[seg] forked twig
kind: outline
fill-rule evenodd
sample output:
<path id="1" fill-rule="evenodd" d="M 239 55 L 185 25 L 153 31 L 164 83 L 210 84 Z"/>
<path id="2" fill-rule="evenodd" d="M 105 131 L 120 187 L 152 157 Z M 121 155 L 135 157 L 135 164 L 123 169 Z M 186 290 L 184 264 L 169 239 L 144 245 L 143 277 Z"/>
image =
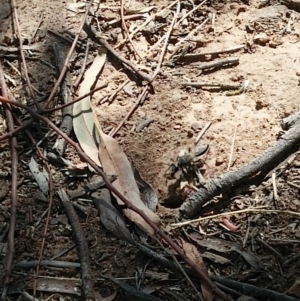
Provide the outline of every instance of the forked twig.
<path id="1" fill-rule="evenodd" d="M 17 139 L 14 135 L 13 137 L 10 138 L 11 154 L 12 159 L 11 168 L 11 175 L 12 173 L 11 182 L 11 212 L 9 225 L 8 238 L 7 252 L 5 260 L 6 264 L 5 268 L 6 272 L 4 280 L 4 284 L 7 285 L 10 281 L 11 274 L 12 270 L 12 266 L 15 249 L 14 235 L 15 231 L 17 212 L 17 189 L 18 167 Z M 9 132 L 14 130 L 14 122 L 12 114 L 10 109 L 10 105 L 4 103 L 5 114 L 6 114 Z M 1 60 L 0 63 L 0 84 L 3 97 L 7 98 L 7 88 L 4 77 L 4 73 L 2 67 Z M 6 290 L 7 289 L 3 290 L 2 299 L 5 299 Z"/>

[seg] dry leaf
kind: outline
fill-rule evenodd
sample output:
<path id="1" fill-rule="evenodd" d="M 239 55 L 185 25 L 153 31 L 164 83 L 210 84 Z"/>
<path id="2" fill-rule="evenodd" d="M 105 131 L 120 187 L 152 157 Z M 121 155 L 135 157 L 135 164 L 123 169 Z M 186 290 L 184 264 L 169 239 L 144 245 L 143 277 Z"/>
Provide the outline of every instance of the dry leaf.
<path id="1" fill-rule="evenodd" d="M 142 196 L 142 200 L 147 207 L 154 212 L 156 211 L 156 208 L 158 203 L 158 199 L 157 195 L 155 191 L 149 183 L 144 180 L 141 176 L 139 172 L 135 167 L 134 169 L 134 175 L 137 183 L 139 187 L 139 190 Z"/>
<path id="2" fill-rule="evenodd" d="M 110 191 L 105 188 L 98 190 L 91 195 L 95 205 L 99 212 L 101 222 L 105 227 L 108 230 L 116 237 L 131 244 L 134 244 L 133 240 L 123 218 L 116 208 L 112 205 Z"/>
<path id="3" fill-rule="evenodd" d="M 38 164 L 32 156 L 31 159 L 29 163 L 29 168 L 33 175 L 39 187 L 44 194 L 47 195 L 49 190 L 48 183 L 49 176 L 47 172 L 43 166 L 42 170 L 41 172 Z"/>
<path id="4" fill-rule="evenodd" d="M 242 245 L 238 243 L 215 238 L 207 238 L 203 239 L 196 233 L 191 233 L 189 236 L 192 240 L 196 242 L 199 246 L 207 248 L 211 250 L 214 250 L 218 252 L 224 253 L 233 252 L 231 251 L 238 252 L 253 268 L 258 269 L 260 268 L 260 263 L 259 259 L 253 252 L 249 251 L 242 251 Z"/>
<path id="5" fill-rule="evenodd" d="M 182 248 L 188 258 L 193 261 L 196 265 L 198 265 L 205 274 L 208 275 L 208 272 L 205 263 L 204 263 L 202 258 L 197 249 L 194 245 L 187 242 L 180 238 L 181 244 L 182 244 Z M 201 283 L 201 287 L 204 300 L 207 301 L 213 301 L 214 297 L 212 290 L 203 283 Z"/>
<path id="6" fill-rule="evenodd" d="M 290 295 L 297 296 L 295 297 L 300 298 L 300 279 L 297 279 L 294 283 L 285 293 Z"/>
<path id="7" fill-rule="evenodd" d="M 101 166 L 98 155 L 99 141 L 99 135 L 95 125 L 94 118 L 94 113 L 91 106 L 90 100 L 90 96 L 87 96 L 79 102 L 75 103 L 73 107 L 73 125 L 76 136 L 80 145 L 83 150 L 97 165 Z M 93 62 L 92 66 L 86 71 L 84 79 L 80 87 L 78 95 L 79 97 L 84 95 L 90 92 L 91 88 L 96 81 L 105 63 L 106 59 L 106 51 L 104 48 L 100 48 L 96 57 Z"/>
<path id="8" fill-rule="evenodd" d="M 135 206 L 143 211 L 154 223 L 158 225 L 160 221 L 158 216 L 145 206 L 140 197 L 140 193 L 129 161 L 127 157 L 115 139 L 105 134 L 100 129 L 100 139 L 99 156 L 103 169 L 106 174 L 113 174 L 117 176 L 117 178 L 112 185 Z M 129 209 L 124 209 L 123 211 L 127 218 L 136 224 L 150 235 L 154 234 L 154 230 L 148 224 L 140 215 Z M 119 205 L 123 205 L 124 204 L 119 198 L 115 196 Z"/>

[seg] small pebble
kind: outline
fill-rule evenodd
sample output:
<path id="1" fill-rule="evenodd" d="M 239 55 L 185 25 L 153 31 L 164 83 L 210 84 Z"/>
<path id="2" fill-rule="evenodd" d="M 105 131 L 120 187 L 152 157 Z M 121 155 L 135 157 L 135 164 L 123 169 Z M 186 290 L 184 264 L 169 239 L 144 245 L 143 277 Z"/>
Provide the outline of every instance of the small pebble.
<path id="1" fill-rule="evenodd" d="M 270 38 L 267 34 L 263 33 L 262 33 L 255 35 L 253 39 L 255 43 L 256 43 L 263 46 L 270 42 Z"/>
<path id="2" fill-rule="evenodd" d="M 215 162 L 216 166 L 219 166 L 223 164 L 224 163 L 224 159 L 221 157 L 217 157 L 216 160 L 216 164 Z"/>
<path id="3" fill-rule="evenodd" d="M 135 132 L 139 132 L 146 127 L 148 127 L 154 120 L 153 118 L 149 118 L 145 120 L 143 120 L 137 125 L 135 130 L 137 131 Z"/>
<path id="4" fill-rule="evenodd" d="M 195 131 L 200 130 L 203 128 L 203 122 L 199 121 L 197 121 L 191 124 L 191 128 Z"/>

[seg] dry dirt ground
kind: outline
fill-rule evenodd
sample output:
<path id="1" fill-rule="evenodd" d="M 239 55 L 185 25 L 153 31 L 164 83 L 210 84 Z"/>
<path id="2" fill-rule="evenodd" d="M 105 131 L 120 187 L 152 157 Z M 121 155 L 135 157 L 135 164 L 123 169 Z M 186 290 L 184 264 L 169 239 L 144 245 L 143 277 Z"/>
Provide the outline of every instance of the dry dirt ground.
<path id="1" fill-rule="evenodd" d="M 278 9 L 270 8 L 263 12 L 259 11 L 261 0 L 245 1 L 207 1 L 173 31 L 161 70 L 153 84 L 154 90 L 125 123 L 115 137 L 128 157 L 144 178 L 157 192 L 159 203 L 157 211 L 165 228 L 175 220 L 176 210 L 185 200 L 171 189 L 175 179 L 166 175 L 172 162 L 176 162 L 180 150 L 195 150 L 195 138 L 207 123 L 211 123 L 198 144 L 209 146 L 202 169 L 206 181 L 226 172 L 231 158 L 230 170 L 235 170 L 246 164 L 274 144 L 281 130 L 281 119 L 299 110 L 299 74 L 300 19 L 297 12 L 282 6 Z M 240 227 L 235 233 L 225 229 L 218 219 L 168 232 L 175 238 L 183 237 L 191 242 L 190 233 L 197 233 L 202 240 L 211 237 L 244 243 L 243 250 L 252 252 L 260 262 L 258 270 L 234 252 L 222 253 L 229 261 L 223 265 L 217 260 L 203 258 L 210 273 L 282 292 L 288 290 L 299 277 L 299 259 L 290 263 L 285 261 L 299 254 L 299 220 L 291 215 L 234 215 L 230 220 Z M 27 52 L 28 75 L 42 105 L 56 82 L 55 59 L 50 46 L 59 42 L 67 53 L 72 44 L 52 32 L 70 37 L 66 31 L 75 34 L 85 10 L 83 3 L 75 1 L 22 1 L 16 0 L 23 44 L 37 46 L 32 52 Z M 115 238 L 102 225 L 96 211 L 90 203 L 82 203 L 86 208 L 87 215 L 79 212 L 80 223 L 89 243 L 92 270 L 96 289 L 105 297 L 116 290 L 111 283 L 103 281 L 99 274 L 111 275 L 135 286 L 137 249 Z M 20 160 L 18 170 L 18 211 L 15 235 L 15 262 L 38 260 L 45 223 L 44 213 L 48 207 L 48 200 L 41 195 L 28 167 L 32 146 L 24 133 L 18 135 Z M 116 127 L 131 109 L 143 87 L 111 54 L 109 55 L 99 82 L 112 75 L 107 87 L 93 94 L 92 104 L 103 128 Z M 276 209 L 300 210 L 298 180 L 299 157 L 296 152 L 295 160 L 276 179 L 278 198 L 273 202 L 273 188 L 270 181 L 227 202 L 223 208 L 212 208 L 214 213 L 270 204 Z M 143 59 L 136 57 L 129 42 L 117 50 L 147 72 L 153 73 L 156 68 L 162 44 L 149 55 L 148 51 L 168 30 L 173 16 L 171 12 L 163 27 L 151 32 L 141 31 L 134 36 L 133 43 Z M 43 257 L 46 261 L 74 245 L 74 240 L 59 199 L 55 195 Z M 32 106 L 18 52 L 0 48 L 0 56 L 11 98 Z M 6 243 L 10 209 L 11 157 L 7 141 L 0 141 L 1 188 L 0 231 L 1 243 Z M 102 1 L 96 16 L 100 27 L 113 47 L 125 37 L 118 21 L 109 26 L 110 21 L 119 19 L 120 2 Z M 0 47 L 16 47 L 19 43 L 14 31 L 9 0 L 0 0 Z M 197 300 L 195 291 L 183 280 L 169 286 L 170 291 L 160 289 L 168 284 L 154 286 L 155 296 L 165 299 Z M 187 53 L 209 53 L 194 62 L 190 61 L 167 63 L 178 42 L 202 22 L 204 24 L 183 46 L 188 46 Z M 188 82 L 229 85 L 239 85 L 246 81 L 250 84 L 244 92 L 231 95 L 223 91 L 181 85 Z M 153 261 L 147 268 L 143 289 L 157 280 L 176 278 L 171 272 Z M 71 189 L 89 180 L 66 178 L 56 164 L 51 166 L 55 189 L 62 187 Z M 80 269 L 41 267 L 38 276 L 79 279 Z M 32 294 L 34 270 L 13 268 L 12 282 L 23 287 Z M 155 7 L 148 15 L 158 12 L 172 3 L 166 0 L 140 1 L 126 0 L 126 9 Z M 74 83 L 79 74 L 85 51 L 76 49 L 71 59 L 71 77 Z M 74 300 L 72 295 L 41 290 L 35 295 L 41 300 Z M 203 64 L 231 57 L 239 58 L 237 65 L 201 70 Z M 30 130 L 37 142 L 47 133 L 47 126 L 36 123 Z M 78 250 L 73 248 L 57 260 L 78 262 Z M 100 101 L 120 87 L 128 78 L 130 82 L 119 92 L 111 103 Z M 56 137 L 53 133 L 40 146 L 43 151 L 51 150 Z M 81 160 L 69 146 L 64 157 L 76 164 Z M 201 1 L 181 1 L 182 8 L 188 12 Z M 3 135 L 7 130 L 4 111 L 0 110 L 0 131 Z M 119 289 L 115 300 L 130 300 L 134 297 Z M 154 118 L 148 126 L 137 132 L 134 128 L 147 118 Z M 92 44 L 87 59 L 89 68 L 98 48 Z M 142 23 L 142 19 L 126 21 L 130 31 Z M 256 241 L 258 237 L 279 252 L 280 256 Z M 56 124 L 60 124 L 60 113 L 55 113 L 50 117 Z M 242 46 L 239 51 L 228 53 L 221 53 L 227 49 Z M 7 295 L 8 301 L 26 297 L 18 295 Z M 197 249 L 203 254 L 208 249 L 200 244 Z M 85 44 L 87 35 L 83 31 L 79 37 Z M 219 50 L 221 55 L 208 55 Z M 260 300 L 274 300 L 263 296 Z M 176 4 L 170 10 L 176 11 Z M 71 139 L 76 139 L 72 132 Z"/>

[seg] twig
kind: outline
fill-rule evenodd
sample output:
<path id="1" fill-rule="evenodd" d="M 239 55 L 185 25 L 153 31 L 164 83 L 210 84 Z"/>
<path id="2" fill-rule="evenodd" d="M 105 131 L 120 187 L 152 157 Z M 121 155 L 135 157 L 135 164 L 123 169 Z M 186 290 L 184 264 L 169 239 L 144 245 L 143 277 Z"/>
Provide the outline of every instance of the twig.
<path id="1" fill-rule="evenodd" d="M 177 5 L 177 9 L 171 24 L 169 30 L 166 35 L 165 38 L 165 42 L 163 47 L 161 53 L 158 64 L 152 77 L 152 81 L 153 81 L 159 72 L 163 61 L 168 44 L 170 36 L 174 28 L 175 24 L 180 12 L 180 1 L 178 1 Z"/>
<path id="2" fill-rule="evenodd" d="M 139 97 L 136 102 L 132 107 L 125 117 L 124 118 L 119 124 L 110 134 L 110 136 L 114 137 L 124 124 L 130 117 L 135 111 L 139 106 L 148 93 L 148 86 L 146 86 L 143 90 L 139 96 Z"/>
<path id="3" fill-rule="evenodd" d="M 300 189 L 300 185 L 298 185 L 292 182 L 288 181 L 287 180 L 287 184 L 288 184 L 293 187 L 299 189 Z"/>
<path id="4" fill-rule="evenodd" d="M 119 60 L 123 63 L 129 67 L 141 78 L 149 82 L 151 81 L 151 76 L 141 71 L 130 61 L 125 58 L 120 54 L 111 46 L 109 45 L 107 41 L 102 38 L 100 34 L 98 34 L 91 24 L 86 21 L 85 24 L 84 29 L 88 35 L 97 40 L 97 42 L 104 46 L 105 48 Z"/>
<path id="5" fill-rule="evenodd" d="M 30 39 L 29 45 L 30 44 L 34 41 L 34 40 L 37 33 L 40 27 L 44 20 L 43 19 L 43 14 L 41 13 L 39 17 L 39 21 L 37 26 Z"/>
<path id="6" fill-rule="evenodd" d="M 38 119 L 44 122 L 57 133 L 67 140 L 68 143 L 72 145 L 82 159 L 90 165 L 99 175 L 103 177 L 107 188 L 126 205 L 128 209 L 132 210 L 138 214 L 152 227 L 156 234 L 160 236 L 164 241 L 168 243 L 170 247 L 174 249 L 177 253 L 184 261 L 188 265 L 193 268 L 193 269 L 204 283 L 217 295 L 222 299 L 226 301 L 232 301 L 232 297 L 228 296 L 218 288 L 215 285 L 209 278 L 202 270 L 202 269 L 186 256 L 182 249 L 145 214 L 144 211 L 138 208 L 134 205 L 125 197 L 110 183 L 102 169 L 83 152 L 80 146 L 62 132 L 60 130 L 57 126 L 46 117 L 39 114 L 30 108 L 24 105 L 0 96 L 0 100 L 1 102 L 17 106 L 22 108 L 28 111 L 33 117 Z"/>
<path id="7" fill-rule="evenodd" d="M 194 284 L 191 280 L 190 278 L 184 270 L 182 266 L 180 264 L 176 258 L 174 254 L 171 254 L 172 257 L 174 261 L 178 267 L 179 269 L 187 280 L 188 282 L 194 290 L 196 293 L 200 301 L 204 301 L 201 294 L 197 289 Z"/>
<path id="8" fill-rule="evenodd" d="M 121 7 L 120 11 L 121 17 L 122 26 L 125 32 L 127 38 L 131 44 L 135 53 L 136 53 L 141 60 L 142 60 L 142 58 L 141 56 L 134 45 L 134 44 L 130 35 L 128 31 L 128 29 L 125 21 L 124 10 L 124 6 L 125 0 L 121 0 Z"/>
<path id="9" fill-rule="evenodd" d="M 129 79 L 125 80 L 118 88 L 118 89 L 115 90 L 114 93 L 109 96 L 107 100 L 108 103 L 111 104 L 117 95 L 130 81 Z M 102 101 L 104 102 L 101 102 L 102 105 L 105 101 Z"/>
<path id="10" fill-rule="evenodd" d="M 126 21 L 127 20 L 135 20 L 143 18 L 145 18 L 145 16 L 141 14 L 136 14 L 132 15 L 124 16 L 124 20 Z M 106 22 L 106 24 L 111 26 L 114 25 L 115 25 L 121 22 L 122 21 L 119 18 Z M 130 37 L 131 39 L 131 36 L 129 33 Z M 127 36 L 126 40 L 128 38 Z"/>
<path id="11" fill-rule="evenodd" d="M 157 13 L 151 16 L 140 26 L 133 31 L 130 36 L 131 36 L 131 38 L 138 32 L 143 28 L 149 23 L 153 20 L 155 19 L 155 17 L 160 13 Z M 115 46 L 115 48 L 118 48 L 124 44 L 127 40 L 127 38 L 124 39 Z M 170 4 L 170 5 L 166 7 L 166 9 L 170 8 L 178 2 L 180 0 L 175 0 L 175 1 Z"/>
<path id="12" fill-rule="evenodd" d="M 211 122 L 207 122 L 203 129 L 201 131 L 197 136 L 195 140 L 195 144 L 196 146 L 204 134 L 208 129 L 211 125 L 213 123 Z"/>
<path id="13" fill-rule="evenodd" d="M 211 57 L 217 56 L 221 54 L 228 53 L 233 53 L 245 48 L 245 46 L 244 45 L 241 45 L 237 46 L 221 50 L 212 51 L 197 53 L 190 53 L 183 55 L 174 55 L 173 58 L 174 61 L 197 61 L 202 58 L 206 56 L 213 56 Z"/>
<path id="14" fill-rule="evenodd" d="M 191 37 L 198 31 L 208 22 L 209 18 L 207 18 L 193 30 L 184 38 L 177 43 L 176 42 L 175 48 L 171 55 L 170 55 L 169 59 L 170 61 L 173 57 L 178 51 L 183 43 Z"/>
<path id="15" fill-rule="evenodd" d="M 40 104 L 37 102 L 35 94 L 32 88 L 31 82 L 28 75 L 27 65 L 26 62 L 23 49 L 23 45 L 22 40 L 20 27 L 18 18 L 18 14 L 15 0 L 12 0 L 12 8 L 14 15 L 15 18 L 14 18 L 17 31 L 17 36 L 18 34 L 20 52 L 22 60 L 24 70 L 25 80 L 26 78 L 26 83 L 28 87 L 30 96 L 33 100 L 37 109 L 38 110 L 42 109 L 41 108 Z"/>
<path id="16" fill-rule="evenodd" d="M 63 189 L 59 189 L 58 194 L 61 200 L 65 210 L 67 216 L 75 236 L 79 251 L 80 259 L 81 271 L 82 285 L 82 289 L 83 295 L 86 299 L 90 299 L 94 300 L 94 293 L 90 262 L 89 251 L 88 245 L 84 234 L 80 226 L 80 224 L 72 203 L 70 202 L 66 193 Z"/>
<path id="17" fill-rule="evenodd" d="M 175 29 L 184 19 L 185 19 L 196 10 L 204 4 L 207 0 L 202 1 L 199 5 L 195 7 L 190 11 L 183 16 L 174 26 Z M 166 37 L 166 35 L 165 35 L 158 40 L 160 41 L 157 41 L 151 48 L 150 46 L 150 51 L 153 51 L 157 46 L 161 44 L 161 43 Z M 182 42 L 179 42 L 175 45 L 177 45 Z M 193 32 L 195 32 L 194 29 Z"/>
<path id="18" fill-rule="evenodd" d="M 89 96 L 97 91 L 98 91 L 108 86 L 108 84 L 107 82 L 95 88 L 89 92 L 83 95 L 68 103 L 63 105 L 61 105 L 51 109 L 42 110 L 42 113 L 53 113 L 55 111 L 60 110 L 71 105 L 72 105 L 77 102 L 80 101 L 86 97 Z M 1 135 L 0 137 L 0 142 L 1 140 Z"/>
<path id="19" fill-rule="evenodd" d="M 33 123 L 33 119 L 29 120 L 28 122 L 24 122 L 23 125 L 17 128 L 12 130 L 7 133 L 0 136 L 0 141 L 2 141 L 10 138 L 14 136 L 18 133 L 22 131 L 28 127 Z"/>
<path id="20" fill-rule="evenodd" d="M 217 61 L 207 62 L 209 63 L 204 63 L 199 66 L 197 66 L 197 69 L 205 71 L 209 69 L 215 69 L 223 67 L 233 66 L 238 64 L 239 62 L 239 58 L 237 57 L 229 57 L 227 58 L 221 59 Z"/>
<path id="21" fill-rule="evenodd" d="M 267 249 L 270 251 L 279 259 L 280 263 L 283 263 L 284 261 L 284 257 L 272 247 L 269 245 L 264 241 L 257 237 L 256 240 L 257 241 Z"/>
<path id="22" fill-rule="evenodd" d="M 185 19 L 189 16 L 195 11 L 203 5 L 208 0 L 206 0 L 202 1 L 198 6 L 196 6 L 186 14 L 176 23 L 175 28 Z"/>
<path id="23" fill-rule="evenodd" d="M 179 82 L 178 84 L 184 87 L 204 88 L 212 88 L 223 91 L 229 90 L 233 90 L 240 89 L 241 87 L 241 85 L 223 84 L 214 83 L 200 82 Z"/>
<path id="24" fill-rule="evenodd" d="M 90 42 L 88 41 L 86 46 L 84 59 L 81 67 L 80 73 L 77 78 L 73 86 L 75 91 L 77 89 L 81 81 L 84 74 L 85 69 L 86 67 L 88 54 L 90 46 Z"/>
<path id="25" fill-rule="evenodd" d="M 14 265 L 14 267 L 17 267 L 23 269 L 27 269 L 36 268 L 38 265 L 43 266 L 49 266 L 61 268 L 80 268 L 81 266 L 79 263 L 62 261 L 52 260 L 44 260 L 40 261 L 35 260 L 31 261 L 21 262 Z"/>
<path id="26" fill-rule="evenodd" d="M 47 215 L 44 229 L 42 238 L 41 247 L 40 246 L 38 261 L 41 262 L 44 252 L 45 245 L 50 219 L 51 211 L 53 203 L 53 183 L 51 170 L 48 163 L 46 159 L 41 153 L 37 146 L 37 150 L 39 154 L 43 161 L 44 165 L 49 177 L 49 184 L 48 182 L 49 187 L 48 192 L 49 190 L 48 198 L 48 202 Z M 36 289 L 37 281 L 36 278 L 34 281 L 33 294 L 34 298 L 36 295 Z M 40 275 L 39 274 L 40 265 L 38 263 L 36 270 L 36 276 Z"/>
<path id="27" fill-rule="evenodd" d="M 277 186 L 276 183 L 276 174 L 274 171 L 272 174 L 272 178 L 273 194 L 273 198 L 276 203 L 278 200 Z"/>
<path id="28" fill-rule="evenodd" d="M 197 219 L 186 221 L 184 222 L 171 224 L 171 227 L 181 227 L 192 223 L 199 222 L 206 220 L 227 216 L 244 213 L 255 213 L 257 212 L 262 213 L 266 213 L 285 214 L 290 215 L 300 219 L 300 213 L 291 211 L 289 210 L 285 210 L 265 209 L 260 209 L 265 207 L 264 205 L 263 207 L 249 208 L 241 210 L 229 212 L 222 213 L 214 215 L 203 217 Z"/>
<path id="29" fill-rule="evenodd" d="M 230 153 L 228 166 L 227 169 L 227 171 L 229 171 L 231 167 L 233 155 L 235 142 L 237 131 L 237 125 L 235 125 L 235 129 L 233 139 L 232 141 Z"/>
<path id="30" fill-rule="evenodd" d="M 66 135 L 70 135 L 73 127 L 73 106 L 69 105 L 62 109 L 62 120 L 60 128 Z M 60 93 L 61 103 L 65 104 L 69 104 L 72 98 L 71 91 L 71 80 L 70 73 L 67 71 L 61 85 Z M 59 75 L 62 71 L 63 67 L 66 57 L 64 53 L 62 48 L 56 43 L 53 44 L 53 49 L 55 56 L 56 65 Z M 58 136 L 53 147 L 61 157 L 64 153 L 66 148 L 66 141 L 62 137 Z"/>
<path id="31" fill-rule="evenodd" d="M 58 79 L 55 84 L 55 85 L 52 90 L 50 95 L 47 100 L 45 104 L 44 109 L 47 109 L 49 105 L 56 93 L 64 77 L 68 67 L 68 63 L 76 46 L 77 42 L 79 38 L 80 33 L 82 30 L 84 25 L 89 11 L 92 3 L 92 1 L 90 1 L 87 6 L 86 11 L 81 21 L 81 23 L 74 39 L 71 47 L 66 57 L 66 58 L 65 62 Z"/>
<path id="32" fill-rule="evenodd" d="M 17 141 L 16 137 L 10 137 L 11 155 L 12 159 L 11 168 L 11 176 L 11 211 L 9 224 L 7 252 L 5 260 L 5 275 L 4 282 L 6 289 L 8 284 L 10 281 L 12 270 L 12 266 L 15 250 L 15 244 L 14 237 L 16 224 L 17 212 L 17 189 L 18 167 Z M 3 104 L 7 120 L 9 132 L 14 130 L 14 123 L 12 114 L 10 108 L 10 104 Z M 1 90 L 3 97 L 7 98 L 7 88 L 4 77 L 4 73 L 2 67 L 1 60 L 0 62 L 0 82 Z M 2 299 L 5 299 L 6 290 L 4 288 L 2 295 Z"/>
<path id="33" fill-rule="evenodd" d="M 212 279 L 228 287 L 242 291 L 244 294 L 248 294 L 255 297 L 262 297 L 264 301 L 265 300 L 269 299 L 273 300 L 288 301 L 299 301 L 299 299 L 292 297 L 288 296 L 288 295 L 271 290 L 258 287 L 249 284 L 236 281 L 227 279 L 222 277 L 215 276 L 211 276 Z"/>
<path id="34" fill-rule="evenodd" d="M 52 112 L 60 110 L 77 102 L 99 90 L 102 89 L 108 85 L 109 84 L 105 83 L 100 86 L 94 89 L 80 97 L 71 102 L 70 103 L 55 107 L 56 108 L 48 109 L 44 110 L 43 108 L 41 111 L 41 113 L 52 113 Z M 34 120 L 32 119 L 27 122 L 24 122 L 21 126 L 14 130 L 0 136 L 0 141 L 2 141 L 4 140 L 12 137 L 18 133 L 24 130 L 32 124 Z"/>

